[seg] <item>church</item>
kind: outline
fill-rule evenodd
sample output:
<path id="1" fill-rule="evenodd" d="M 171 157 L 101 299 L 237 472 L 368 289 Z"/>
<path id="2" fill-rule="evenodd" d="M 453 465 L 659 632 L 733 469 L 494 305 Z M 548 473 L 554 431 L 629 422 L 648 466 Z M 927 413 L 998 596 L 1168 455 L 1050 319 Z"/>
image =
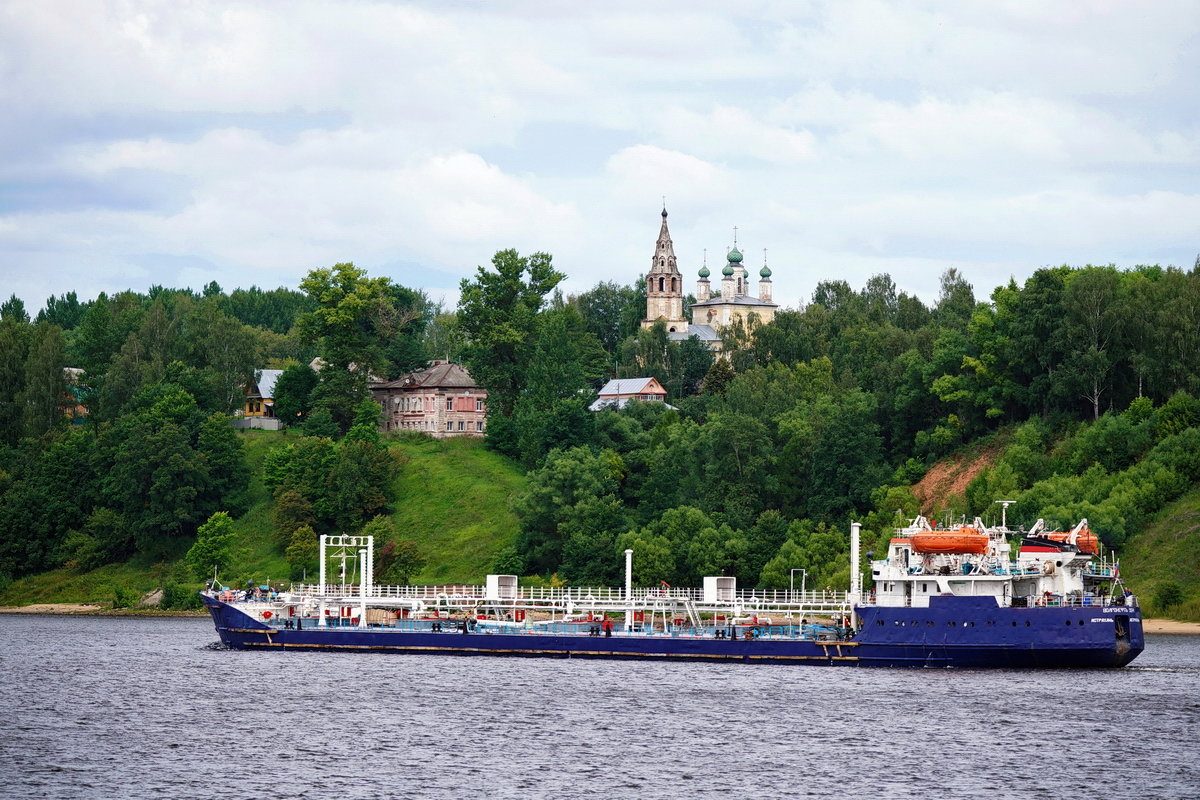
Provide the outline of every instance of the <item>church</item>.
<path id="1" fill-rule="evenodd" d="M 695 336 L 716 352 L 721 349 L 720 330 L 739 319 L 764 324 L 773 320 L 777 305 L 772 302 L 771 270 L 764 264 L 759 273 L 757 298 L 751 294 L 749 273 L 742 263 L 744 257 L 735 244 L 728 253 L 717 296 L 713 294 L 706 265 L 701 268 L 696 286 L 696 301 L 691 307 L 691 322 L 684 314 L 683 277 L 678 268 L 664 208 L 661 227 L 650 269 L 646 276 L 647 310 L 641 327 L 648 328 L 661 321 L 665 324 L 669 339 L 679 341 Z"/>

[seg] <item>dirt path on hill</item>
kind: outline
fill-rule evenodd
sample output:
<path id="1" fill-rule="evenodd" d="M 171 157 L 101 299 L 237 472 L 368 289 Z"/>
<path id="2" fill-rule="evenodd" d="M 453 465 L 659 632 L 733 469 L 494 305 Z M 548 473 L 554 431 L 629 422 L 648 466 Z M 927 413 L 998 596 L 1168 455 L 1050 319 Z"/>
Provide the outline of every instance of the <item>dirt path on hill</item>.
<path id="1" fill-rule="evenodd" d="M 920 501 L 922 513 L 929 515 L 936 514 L 944 508 L 948 499 L 953 497 L 961 500 L 969 483 L 984 470 L 993 466 L 1000 453 L 1001 448 L 997 445 L 992 445 L 968 458 L 958 455 L 942 460 L 930 468 L 922 479 L 912 487 L 913 494 Z"/>

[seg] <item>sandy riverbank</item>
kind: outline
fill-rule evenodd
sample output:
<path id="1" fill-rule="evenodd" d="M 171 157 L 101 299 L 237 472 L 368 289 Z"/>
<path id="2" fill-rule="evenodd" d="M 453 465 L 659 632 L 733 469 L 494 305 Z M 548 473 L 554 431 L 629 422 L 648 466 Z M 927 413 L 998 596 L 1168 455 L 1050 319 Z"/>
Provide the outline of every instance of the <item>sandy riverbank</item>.
<path id="1" fill-rule="evenodd" d="M 1143 628 L 1144 633 L 1179 634 L 1200 634 L 1200 623 L 1162 619 L 1144 619 Z"/>
<path id="2" fill-rule="evenodd" d="M 141 608 L 115 609 L 100 604 L 80 603 L 44 603 L 22 606 L 0 606 L 0 614 L 31 614 L 76 615 L 133 616 L 206 616 L 206 611 L 165 611 L 155 608 Z"/>

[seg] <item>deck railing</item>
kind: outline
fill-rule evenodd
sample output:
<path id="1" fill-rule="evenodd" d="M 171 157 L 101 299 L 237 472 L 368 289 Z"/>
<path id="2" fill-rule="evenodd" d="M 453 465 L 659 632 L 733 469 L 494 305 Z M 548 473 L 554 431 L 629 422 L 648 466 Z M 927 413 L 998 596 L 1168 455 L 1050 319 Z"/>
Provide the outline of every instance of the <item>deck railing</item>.
<path id="1" fill-rule="evenodd" d="M 367 598 L 389 598 L 421 600 L 434 604 L 506 603 L 514 602 L 586 606 L 589 602 L 616 603 L 627 601 L 622 587 L 561 587 L 529 586 L 506 590 L 489 597 L 484 586 L 448 584 L 418 586 L 375 585 L 369 588 Z M 811 605 L 826 606 L 847 603 L 846 592 L 740 589 L 732 592 L 725 590 L 719 592 L 714 602 L 722 604 L 736 603 L 747 607 L 784 605 L 791 606 Z M 687 587 L 633 588 L 631 599 L 640 605 L 672 605 L 686 602 L 705 603 L 703 589 Z M 291 593 L 309 596 L 351 599 L 359 596 L 359 586 L 351 584 L 296 584 L 291 587 Z"/>

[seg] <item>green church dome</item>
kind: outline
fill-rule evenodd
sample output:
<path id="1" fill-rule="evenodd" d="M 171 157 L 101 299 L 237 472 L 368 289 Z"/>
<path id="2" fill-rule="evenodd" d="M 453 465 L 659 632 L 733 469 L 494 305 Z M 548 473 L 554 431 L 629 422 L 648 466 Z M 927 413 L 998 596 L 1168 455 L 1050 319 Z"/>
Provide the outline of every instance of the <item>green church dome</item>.
<path id="1" fill-rule="evenodd" d="M 707 279 L 711 273 L 705 264 L 699 271 L 699 277 L 703 279 Z"/>
<path id="2" fill-rule="evenodd" d="M 727 263 L 727 264 L 722 271 L 724 276 L 732 276 L 734 273 L 734 269 L 731 263 Z"/>
<path id="3" fill-rule="evenodd" d="M 734 264 L 741 263 L 743 259 L 742 253 L 734 246 L 727 255 L 727 259 L 729 263 Z"/>
<path id="4" fill-rule="evenodd" d="M 769 278 L 772 273 L 770 269 L 765 264 L 760 271 L 760 276 L 764 279 Z"/>

